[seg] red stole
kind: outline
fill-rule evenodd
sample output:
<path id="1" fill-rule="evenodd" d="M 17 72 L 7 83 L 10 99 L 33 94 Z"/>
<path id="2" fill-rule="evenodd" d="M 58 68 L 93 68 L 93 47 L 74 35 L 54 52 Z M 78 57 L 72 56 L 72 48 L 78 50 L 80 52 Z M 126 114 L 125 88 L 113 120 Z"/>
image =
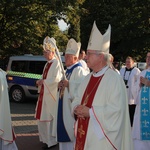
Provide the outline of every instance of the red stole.
<path id="1" fill-rule="evenodd" d="M 36 115 L 36 119 L 39 119 L 40 120 L 42 108 L 43 97 L 44 91 L 44 86 L 42 83 L 41 89 L 39 95 L 37 107 Z M 43 72 L 43 78 L 41 79 L 46 79 L 48 72 L 51 66 L 52 62 L 51 63 L 47 63 L 45 68 Z"/>
<path id="2" fill-rule="evenodd" d="M 103 76 L 97 77 L 91 76 L 90 80 L 87 86 L 83 96 L 82 99 L 81 105 L 84 105 L 90 108 L 92 107 L 92 105 L 94 98 L 95 94 L 100 83 Z M 79 118 L 78 120 L 77 135 L 76 139 L 75 150 L 84 150 L 84 147 L 87 133 L 89 121 L 90 118 L 87 118 L 83 119 Z"/>

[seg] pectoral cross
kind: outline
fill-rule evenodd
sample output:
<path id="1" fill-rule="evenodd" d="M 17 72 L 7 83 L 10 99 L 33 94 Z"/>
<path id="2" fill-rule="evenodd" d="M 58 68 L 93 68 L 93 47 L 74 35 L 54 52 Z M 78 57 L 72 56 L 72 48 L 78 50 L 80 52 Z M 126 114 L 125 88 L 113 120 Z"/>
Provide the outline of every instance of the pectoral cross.
<path id="1" fill-rule="evenodd" d="M 148 126 L 147 124 L 149 124 L 149 122 L 145 120 L 146 121 L 141 122 L 143 123 L 145 128 L 149 127 Z"/>
<path id="2" fill-rule="evenodd" d="M 144 97 L 142 99 L 143 103 L 141 104 L 148 104 L 145 102 L 149 100 L 148 99 Z"/>
<path id="3" fill-rule="evenodd" d="M 78 131 L 80 135 L 79 135 L 81 139 L 83 137 L 81 136 L 85 134 L 85 131 L 83 129 L 83 125 L 81 125 L 79 129 L 78 130 Z"/>
<path id="4" fill-rule="evenodd" d="M 146 110 L 145 108 L 141 111 L 144 112 L 143 116 L 147 116 L 148 114 L 147 115 L 148 110 Z"/>

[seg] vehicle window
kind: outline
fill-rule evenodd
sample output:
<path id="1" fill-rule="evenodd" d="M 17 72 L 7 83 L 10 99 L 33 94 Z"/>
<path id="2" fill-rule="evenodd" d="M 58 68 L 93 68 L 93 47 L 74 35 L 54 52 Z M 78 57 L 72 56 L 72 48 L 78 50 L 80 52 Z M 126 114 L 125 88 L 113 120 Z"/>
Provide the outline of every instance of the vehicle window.
<path id="1" fill-rule="evenodd" d="M 12 71 L 21 72 L 26 72 L 26 63 L 28 62 L 24 61 L 12 61 L 11 69 Z"/>
<path id="2" fill-rule="evenodd" d="M 28 72 L 31 73 L 38 74 L 42 74 L 44 66 L 46 62 L 47 61 L 30 61 L 29 63 L 29 67 Z"/>

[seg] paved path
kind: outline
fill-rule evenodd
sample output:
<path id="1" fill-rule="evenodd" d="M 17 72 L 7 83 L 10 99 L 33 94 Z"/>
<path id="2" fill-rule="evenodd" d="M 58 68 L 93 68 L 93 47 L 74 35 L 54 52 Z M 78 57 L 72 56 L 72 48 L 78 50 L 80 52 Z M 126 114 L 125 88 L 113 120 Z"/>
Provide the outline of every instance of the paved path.
<path id="1" fill-rule="evenodd" d="M 35 100 L 28 100 L 27 102 L 23 103 L 16 103 L 10 102 L 10 106 L 12 119 L 12 123 L 16 134 L 17 136 L 16 142 L 18 149 L 19 150 L 42 150 L 42 146 L 43 146 L 41 142 L 39 142 L 38 132 L 37 127 L 36 121 L 34 117 L 36 103 Z M 59 150 L 58 145 L 54 147 L 49 150 Z"/>

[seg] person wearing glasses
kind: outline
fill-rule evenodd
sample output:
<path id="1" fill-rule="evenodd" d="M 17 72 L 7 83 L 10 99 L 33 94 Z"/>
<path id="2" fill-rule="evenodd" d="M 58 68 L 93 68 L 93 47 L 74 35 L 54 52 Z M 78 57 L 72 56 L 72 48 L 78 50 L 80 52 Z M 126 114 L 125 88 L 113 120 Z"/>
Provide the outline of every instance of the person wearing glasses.
<path id="1" fill-rule="evenodd" d="M 41 79 L 36 81 L 38 88 L 39 95 L 36 107 L 36 110 L 35 117 L 37 120 L 39 135 L 39 137 L 40 141 L 44 143 L 43 145 L 43 149 L 48 149 L 57 144 L 56 139 L 56 134 L 55 119 L 56 119 L 55 112 L 57 108 L 57 96 L 58 84 L 61 79 L 62 76 L 61 69 L 59 61 L 55 58 L 55 46 L 56 42 L 54 38 L 51 38 L 47 36 L 44 40 L 43 45 L 43 52 L 44 56 L 47 60 L 47 62 L 45 65 Z"/>
<path id="2" fill-rule="evenodd" d="M 126 89 L 123 81 L 120 75 L 113 70 L 113 69 L 109 67 L 108 63 L 109 59 L 109 55 L 110 37 L 111 27 L 110 24 L 106 32 L 102 36 L 94 21 L 94 23 L 88 45 L 86 58 L 88 67 L 94 70 L 88 75 L 85 78 L 78 89 L 78 93 L 76 96 L 72 105 L 72 110 L 78 119 L 75 125 L 75 136 L 76 134 L 75 150 L 96 150 L 100 149 L 105 150 L 133 150 L 133 145 L 131 135 L 131 130 L 128 109 Z"/>
<path id="3" fill-rule="evenodd" d="M 130 118 L 131 128 L 133 124 L 133 119 L 136 105 L 135 96 L 134 89 L 134 85 L 137 80 L 137 77 L 141 71 L 136 67 L 135 67 L 134 63 L 134 59 L 132 57 L 128 56 L 126 59 L 125 66 L 126 64 L 126 66 L 120 69 L 120 74 L 122 77 L 124 81 L 126 88 L 128 96 L 128 99 L 129 111 Z"/>
<path id="4" fill-rule="evenodd" d="M 148 52 L 146 58 L 146 65 L 147 63 L 146 69 L 141 72 L 138 76 L 137 83 L 136 81 L 135 87 L 137 95 L 137 103 L 134 116 L 133 126 L 132 133 L 134 144 L 134 150 L 149 150 L 150 148 L 150 52 Z"/>

